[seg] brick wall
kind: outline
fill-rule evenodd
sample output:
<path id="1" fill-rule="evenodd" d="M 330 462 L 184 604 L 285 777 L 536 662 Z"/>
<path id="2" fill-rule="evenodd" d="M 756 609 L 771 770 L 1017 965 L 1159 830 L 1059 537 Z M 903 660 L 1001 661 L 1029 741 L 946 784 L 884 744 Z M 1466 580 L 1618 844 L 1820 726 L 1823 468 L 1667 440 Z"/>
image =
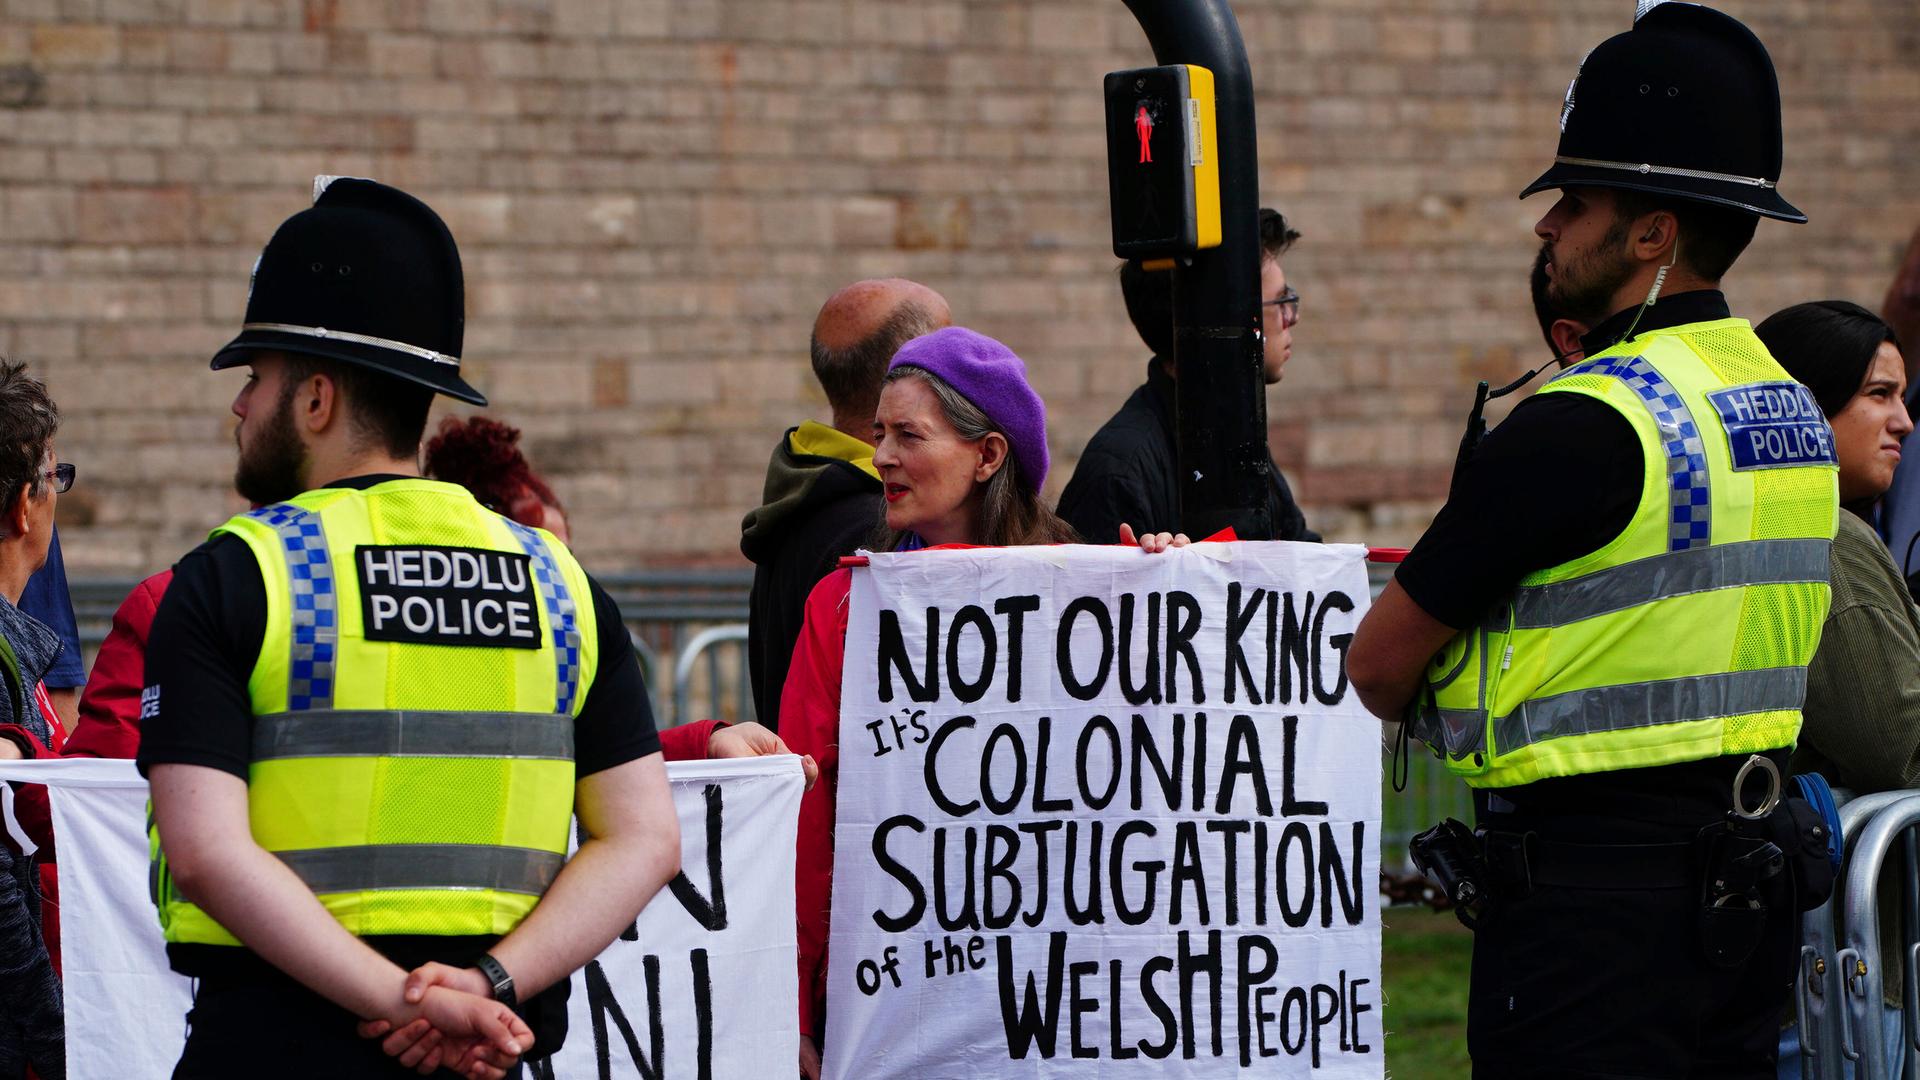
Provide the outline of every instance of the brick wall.
<path id="1" fill-rule="evenodd" d="M 205 359 L 239 323 L 250 261 L 277 222 L 303 205 L 314 173 L 368 174 L 412 189 L 444 212 L 465 249 L 470 289 L 469 368 L 568 500 L 590 566 L 737 562 L 738 517 L 757 500 L 766 454 L 784 426 L 825 412 L 804 360 L 810 317 L 831 289 L 858 276 L 906 274 L 946 292 L 960 321 L 1005 339 L 1027 358 L 1052 409 L 1056 493 L 1085 440 L 1141 377 L 1142 356 L 1119 304 L 1107 242 L 1100 75 L 1152 62 L 1137 27 L 1118 0 L 0 0 L 0 350 L 45 372 L 67 415 L 60 450 L 82 473 L 61 512 L 75 573 L 136 573 L 167 564 L 234 507 L 229 400 L 241 377 L 206 372 Z M 1336 537 L 1394 543 L 1416 536 L 1436 505 L 1474 378 L 1505 379 L 1543 356 L 1524 297 L 1533 223 L 1547 203 L 1513 198 L 1552 154 L 1559 97 L 1584 50 L 1629 22 L 1631 3 L 1552 5 L 1521 0 L 1243 0 L 1238 7 L 1258 83 L 1263 194 L 1307 234 L 1286 265 L 1307 300 L 1286 382 L 1269 397 L 1275 447 L 1316 523 Z M 1729 283 L 1737 310 L 1756 315 L 1817 295 L 1877 303 L 1906 234 L 1920 219 L 1920 26 L 1909 0 L 1726 0 L 1768 42 L 1781 66 L 1789 146 L 1783 191 L 1814 218 L 1801 228 L 1768 223 Z"/>

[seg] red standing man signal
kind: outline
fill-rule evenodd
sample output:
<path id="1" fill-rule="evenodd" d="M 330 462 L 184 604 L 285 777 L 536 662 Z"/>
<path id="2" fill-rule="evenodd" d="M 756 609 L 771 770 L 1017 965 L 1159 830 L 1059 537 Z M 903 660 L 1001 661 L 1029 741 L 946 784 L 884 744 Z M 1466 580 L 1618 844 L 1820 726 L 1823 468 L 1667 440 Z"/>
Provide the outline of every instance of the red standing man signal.
<path id="1" fill-rule="evenodd" d="M 1140 146 L 1140 155 L 1137 163 L 1152 163 L 1150 140 L 1154 123 L 1145 105 L 1138 106 L 1134 123 Z"/>

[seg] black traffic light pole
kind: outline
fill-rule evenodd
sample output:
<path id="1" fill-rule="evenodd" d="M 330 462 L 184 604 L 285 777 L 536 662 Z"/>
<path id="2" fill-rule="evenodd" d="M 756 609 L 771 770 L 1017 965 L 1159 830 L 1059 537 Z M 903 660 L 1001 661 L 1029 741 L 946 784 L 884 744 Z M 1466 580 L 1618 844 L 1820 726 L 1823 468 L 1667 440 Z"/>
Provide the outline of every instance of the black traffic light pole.
<path id="1" fill-rule="evenodd" d="M 1252 79 L 1238 24 L 1226 0 L 1126 0 L 1161 65 L 1194 64 L 1211 69 L 1215 82 L 1222 230 L 1221 245 L 1179 259 L 1172 273 L 1177 378 L 1177 427 L 1184 531 L 1196 540 L 1231 525 L 1242 539 L 1271 539 L 1275 533 L 1268 502 L 1270 459 L 1267 440 L 1259 295 L 1260 251 L 1257 234 L 1258 178 Z"/>

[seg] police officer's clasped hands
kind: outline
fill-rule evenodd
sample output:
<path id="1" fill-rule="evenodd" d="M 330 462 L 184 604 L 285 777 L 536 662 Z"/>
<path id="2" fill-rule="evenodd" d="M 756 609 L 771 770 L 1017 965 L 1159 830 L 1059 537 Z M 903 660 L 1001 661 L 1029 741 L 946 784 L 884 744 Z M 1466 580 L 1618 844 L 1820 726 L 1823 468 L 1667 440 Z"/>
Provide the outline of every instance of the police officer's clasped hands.
<path id="1" fill-rule="evenodd" d="M 359 1028 L 361 1036 L 382 1039 L 382 1050 L 401 1064 L 426 1076 L 444 1067 L 476 1080 L 497 1080 L 517 1063 L 519 1055 L 533 1045 L 532 1033 L 524 1021 L 508 1007 L 491 999 L 492 983 L 476 968 L 458 968 L 430 962 L 407 974 L 402 995 L 405 1003 L 419 1007 L 419 1016 L 398 1026 L 387 1019 L 364 1022 Z"/>

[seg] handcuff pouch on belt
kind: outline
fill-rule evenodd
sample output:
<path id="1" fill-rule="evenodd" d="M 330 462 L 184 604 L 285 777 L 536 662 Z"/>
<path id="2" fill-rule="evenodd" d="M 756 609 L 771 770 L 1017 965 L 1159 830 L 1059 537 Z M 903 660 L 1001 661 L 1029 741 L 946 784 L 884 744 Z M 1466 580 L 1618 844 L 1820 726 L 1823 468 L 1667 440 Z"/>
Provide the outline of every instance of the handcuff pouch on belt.
<path id="1" fill-rule="evenodd" d="M 1786 872 L 1796 910 L 1809 911 L 1831 896 L 1835 874 L 1827 845 L 1831 827 L 1825 815 L 1796 788 L 1783 798 L 1772 761 L 1756 755 L 1774 782 L 1767 797 L 1754 809 L 1738 801 L 1724 820 L 1706 826 L 1690 841 L 1643 844 L 1578 844 L 1543 838 L 1539 833 L 1483 828 L 1475 831 L 1452 818 L 1416 836 L 1409 845 L 1414 863 L 1446 891 L 1462 923 L 1471 928 L 1497 915 L 1501 903 L 1520 901 L 1537 888 L 1621 890 L 1697 889 L 1702 949 L 1711 963 L 1728 967 L 1742 966 L 1759 942 L 1767 922 L 1770 901 L 1783 895 L 1774 879 Z"/>
<path id="2" fill-rule="evenodd" d="M 1785 873 L 1786 896 L 1801 913 L 1821 905 L 1831 894 L 1835 876 L 1826 848 L 1827 827 L 1820 813 L 1798 795 L 1784 799 L 1764 820 L 1742 820 L 1734 817 L 1701 830 L 1700 841 L 1706 873 L 1703 878 L 1699 919 L 1703 947 L 1710 961 L 1728 969 L 1744 964 L 1759 941 L 1768 917 L 1768 896 L 1781 897 L 1780 887 L 1769 884 Z"/>

